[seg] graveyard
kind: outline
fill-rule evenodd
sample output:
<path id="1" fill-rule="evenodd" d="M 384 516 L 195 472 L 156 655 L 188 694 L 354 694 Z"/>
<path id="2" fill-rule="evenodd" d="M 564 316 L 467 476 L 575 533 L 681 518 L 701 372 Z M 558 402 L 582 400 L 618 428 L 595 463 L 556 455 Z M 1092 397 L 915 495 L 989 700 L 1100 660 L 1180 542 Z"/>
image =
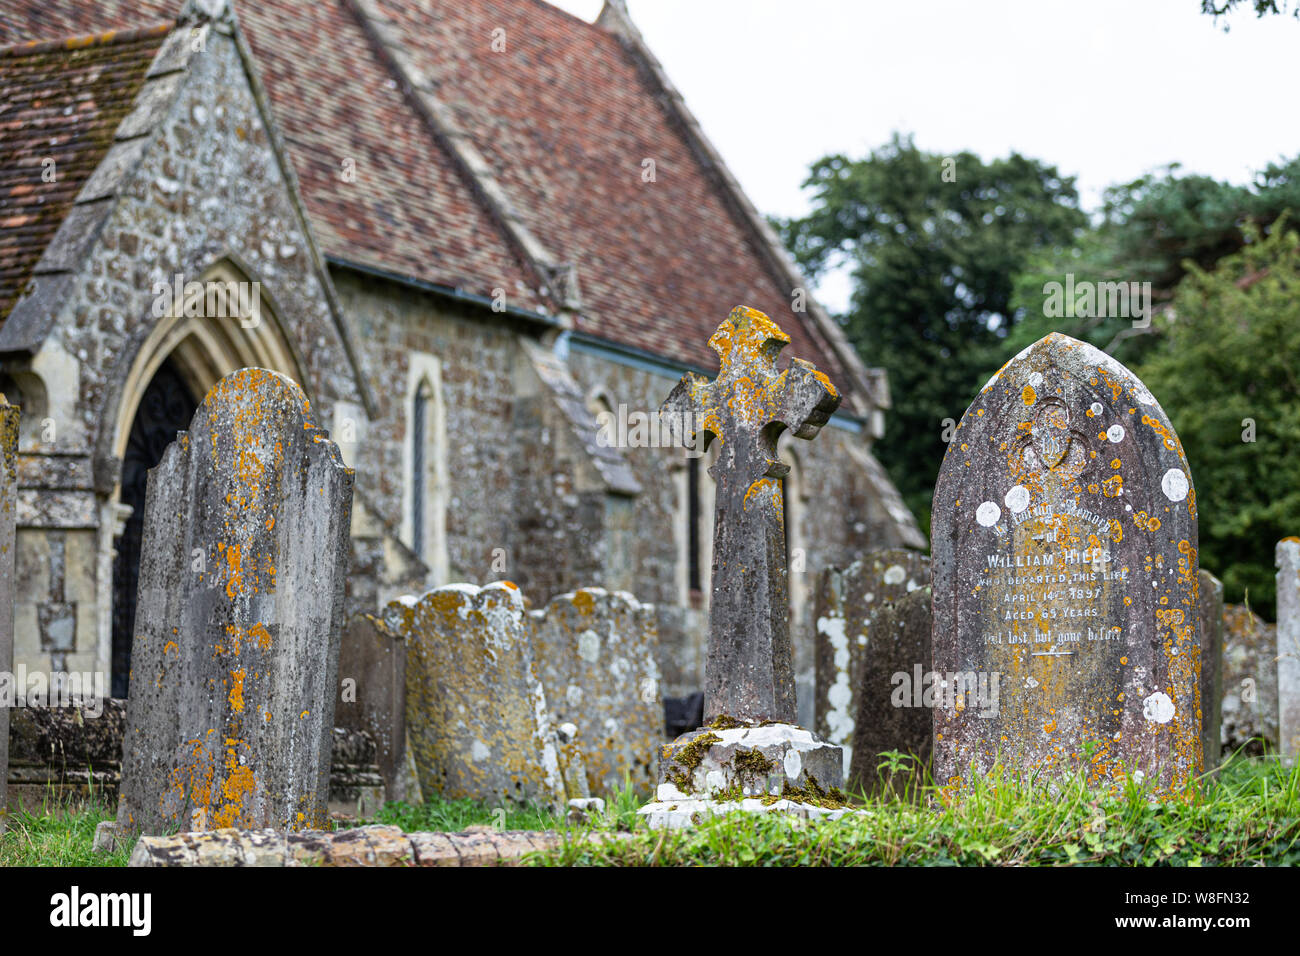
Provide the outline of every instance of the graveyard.
<path id="1" fill-rule="evenodd" d="M 1168 171 L 1111 187 L 1091 219 L 1069 175 L 1014 152 L 1008 161 L 927 153 L 900 134 L 862 160 L 830 154 L 808 167 L 808 216 L 760 215 L 619 0 L 589 19 L 547 2 L 119 0 L 99 4 L 0 2 L 0 867 L 129 871 L 166 868 L 747 867 L 1276 867 L 1300 864 L 1300 489 L 1290 459 L 1300 427 L 1294 359 L 1300 352 L 1300 160 L 1266 167 L 1245 187 Z M 854 292 L 834 314 L 807 290 L 848 259 Z"/>

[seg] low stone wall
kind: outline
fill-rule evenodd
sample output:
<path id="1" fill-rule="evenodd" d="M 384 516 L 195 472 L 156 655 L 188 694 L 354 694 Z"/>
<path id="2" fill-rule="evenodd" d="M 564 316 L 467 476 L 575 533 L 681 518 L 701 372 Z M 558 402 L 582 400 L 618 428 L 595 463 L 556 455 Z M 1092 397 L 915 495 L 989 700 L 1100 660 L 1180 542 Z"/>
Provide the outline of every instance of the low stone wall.
<path id="1" fill-rule="evenodd" d="M 26 706 L 12 709 L 10 722 L 9 809 L 39 810 L 42 806 L 86 802 L 116 805 L 120 781 L 126 702 L 119 699 L 104 699 L 102 708 Z M 381 806 L 385 798 L 384 782 L 378 768 L 375 741 L 365 732 L 334 728 L 331 766 L 329 812 L 366 818 Z"/>
<path id="2" fill-rule="evenodd" d="M 244 866 L 299 867 L 303 866 L 392 867 L 438 866 L 443 867 L 516 865 L 524 854 L 558 848 L 567 837 L 555 831 L 497 831 L 489 827 L 474 827 L 455 833 L 426 832 L 404 833 L 394 826 L 371 826 L 335 832 L 311 831 L 288 833 L 272 830 L 244 831 L 229 829 L 139 839 L 130 857 L 130 867 L 235 867 Z M 596 842 L 623 838 L 618 834 L 595 833 L 573 838 Z"/>

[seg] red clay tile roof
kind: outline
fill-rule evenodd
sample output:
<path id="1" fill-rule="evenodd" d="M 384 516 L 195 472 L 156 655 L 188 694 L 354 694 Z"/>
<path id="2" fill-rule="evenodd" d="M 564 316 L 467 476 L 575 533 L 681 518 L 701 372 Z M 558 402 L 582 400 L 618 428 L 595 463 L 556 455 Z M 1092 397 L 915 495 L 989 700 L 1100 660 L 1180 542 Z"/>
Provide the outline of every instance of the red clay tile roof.
<path id="1" fill-rule="evenodd" d="M 65 218 L 87 178 L 97 168 L 113 141 L 114 132 L 132 105 L 161 41 L 171 24 L 151 30 L 0 50 L 0 194 L 0 322 L 8 315 L 27 284 L 41 256 Z"/>
<path id="2" fill-rule="evenodd" d="M 526 228 L 561 263 L 576 263 L 583 307 L 574 327 L 594 336 L 709 369 L 718 364 L 705 342 L 733 305 L 746 304 L 769 313 L 793 339 L 786 353 L 812 360 L 846 390 L 854 384 L 810 316 L 790 310 L 790 292 L 764 261 L 760 240 L 728 204 L 724 189 L 701 161 L 642 62 L 611 32 L 537 0 L 372 0 L 377 13 L 398 25 L 388 42 L 429 81 L 428 88 L 476 147 Z M 314 226 L 326 255 L 485 295 L 504 287 L 511 304 L 533 309 L 544 303 L 521 288 L 539 289 L 543 283 L 481 193 L 401 87 L 388 51 L 367 35 L 355 0 L 262 0 L 234 5 L 266 85 Z M 0 12 L 0 43 L 130 25 L 176 12 L 180 0 L 6 0 Z M 346 158 L 356 159 L 357 182 L 346 185 L 338 175 Z M 505 30 L 506 51 L 492 52 L 493 30 Z M 656 182 L 642 181 L 644 159 L 654 159 Z M 544 306 L 559 308 L 554 292 Z"/>

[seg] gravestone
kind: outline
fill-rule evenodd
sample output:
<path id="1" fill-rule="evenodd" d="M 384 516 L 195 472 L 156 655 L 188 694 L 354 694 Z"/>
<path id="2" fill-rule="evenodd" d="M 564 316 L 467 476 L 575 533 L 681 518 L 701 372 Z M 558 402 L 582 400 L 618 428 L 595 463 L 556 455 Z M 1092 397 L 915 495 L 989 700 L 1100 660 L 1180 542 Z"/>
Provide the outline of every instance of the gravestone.
<path id="1" fill-rule="evenodd" d="M 737 306 L 708 341 L 720 358 L 720 370 L 714 382 L 689 372 L 666 399 L 661 413 L 687 423 L 702 454 L 716 437 L 722 449 L 709 472 L 715 482 L 714 557 L 705 677 L 705 722 L 723 716 L 741 720 L 796 720 L 792 653 L 789 635 L 789 606 L 781 480 L 790 468 L 776 458 L 775 440 L 787 428 L 800 438 L 812 439 L 839 405 L 840 397 L 826 376 L 805 360 L 793 359 L 789 368 L 778 374 L 775 359 L 790 339 L 763 313 Z"/>
<path id="2" fill-rule="evenodd" d="M 19 406 L 11 405 L 0 393 L 0 835 L 5 831 L 8 809 L 9 711 L 20 689 L 14 686 L 13 669 L 15 520 L 17 483 L 16 466 L 20 412 Z"/>
<path id="3" fill-rule="evenodd" d="M 661 740 L 662 709 L 659 672 L 656 664 L 657 630 L 654 605 L 639 603 L 630 593 L 584 588 L 553 598 L 544 609 L 531 612 L 535 664 L 557 727 L 573 723 L 582 747 L 589 793 L 600 798 L 618 793 L 627 778 L 639 793 L 652 789 L 656 779 L 655 755 Z"/>
<path id="4" fill-rule="evenodd" d="M 406 673 L 406 717 L 409 742 L 424 798 L 475 799 L 500 807 L 507 802 L 563 807 L 566 796 L 555 729 L 549 718 L 545 691 L 535 672 L 531 635 L 523 596 L 515 583 L 504 581 L 484 585 L 454 584 L 435 588 L 418 599 L 409 596 L 388 604 L 383 621 L 406 638 L 408 655 Z"/>
<path id="5" fill-rule="evenodd" d="M 1202 568 L 1199 573 L 1200 650 L 1200 705 L 1202 729 L 1203 768 L 1207 772 L 1217 769 L 1222 757 L 1221 726 L 1223 691 L 1223 649 L 1224 591 L 1222 582 Z"/>
<path id="6" fill-rule="evenodd" d="M 777 372 L 776 357 L 790 339 L 763 313 L 737 306 L 708 341 L 720 358 L 720 371 L 713 382 L 689 372 L 666 399 L 660 415 L 692 437 L 692 446 L 704 451 L 714 439 L 721 445 L 711 472 L 716 488 L 711 604 L 705 678 L 704 727 L 682 735 L 662 748 L 657 799 L 639 810 L 651 827 L 686 826 L 709 815 L 736 808 L 756 812 L 775 809 L 807 816 L 838 815 L 846 811 L 839 788 L 843 775 L 842 749 L 797 726 L 792 652 L 790 643 L 781 479 L 790 469 L 776 458 L 776 442 L 783 429 L 810 440 L 839 405 L 839 395 L 825 375 L 796 357 L 785 371 Z"/>
<path id="7" fill-rule="evenodd" d="M 1294 766 L 1300 757 L 1300 537 L 1287 537 L 1276 545 L 1277 620 L 1276 637 L 1278 713 L 1278 747 L 1281 758 L 1287 766 Z"/>
<path id="8" fill-rule="evenodd" d="M 933 734 L 932 717 L 925 705 L 924 695 L 930 664 L 932 625 L 932 589 L 928 584 L 880 607 L 873 616 L 867 656 L 856 701 L 857 708 L 848 777 L 851 790 L 875 792 L 886 782 L 879 769 L 889 761 L 881 753 L 899 753 L 915 757 L 918 767 L 929 768 L 932 752 Z"/>
<path id="9" fill-rule="evenodd" d="M 287 377 L 264 369 L 243 368 L 225 377 L 207 393 L 187 432 L 180 433 L 149 476 L 117 825 L 119 835 L 233 827 L 299 830 L 325 825 L 353 481 L 336 445 L 317 427 L 302 389 Z"/>
<path id="10" fill-rule="evenodd" d="M 1276 626 L 1266 622 L 1247 607 L 1238 605 L 1225 605 L 1223 619 L 1223 692 L 1221 710 L 1221 740 L 1224 753 L 1230 755 L 1257 756 L 1276 750 L 1278 742 L 1278 680 Z"/>
<path id="11" fill-rule="evenodd" d="M 1158 402 L 1134 375 L 1104 352 L 1063 335 L 1053 333 L 1021 352 L 994 375 L 965 413 L 945 456 L 934 494 L 932 537 L 934 588 L 934 670 L 943 676 L 943 692 L 934 709 L 936 781 L 957 786 L 967 773 L 988 771 L 996 761 L 1044 780 L 1081 769 L 1092 786 L 1115 786 L 1127 777 L 1147 781 L 1158 796 L 1178 792 L 1201 769 L 1196 496 L 1182 446 Z M 997 680 L 1000 698 L 991 714 L 984 690 Z"/>
<path id="12" fill-rule="evenodd" d="M 339 662 L 340 697 L 336 705 L 336 727 L 367 733 L 374 742 L 377 763 L 384 781 L 386 799 L 392 801 L 421 802 L 414 775 L 408 772 L 405 705 L 407 650 L 402 636 L 392 631 L 379 619 L 367 614 L 357 614 L 350 619 L 343 632 Z"/>
<path id="13" fill-rule="evenodd" d="M 875 618 L 881 609 L 931 582 L 928 556 L 902 548 L 872 552 L 843 569 L 827 568 L 821 576 L 816 601 L 814 730 L 829 742 L 845 748 L 846 763 L 850 762 L 860 697 L 864 686 L 880 693 L 877 704 L 888 707 L 892 675 L 901 671 L 910 674 L 917 663 L 928 671 L 931 659 L 930 628 L 906 631 L 906 636 L 918 638 L 918 644 L 896 643 L 905 633 L 893 628 L 889 641 L 878 644 L 871 640 Z"/>

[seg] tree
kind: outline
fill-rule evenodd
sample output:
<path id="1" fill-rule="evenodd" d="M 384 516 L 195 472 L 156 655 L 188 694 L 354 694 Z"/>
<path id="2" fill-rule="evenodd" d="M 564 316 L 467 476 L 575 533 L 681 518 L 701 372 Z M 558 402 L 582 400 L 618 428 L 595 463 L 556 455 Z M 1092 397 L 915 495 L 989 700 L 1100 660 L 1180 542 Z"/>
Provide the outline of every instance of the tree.
<path id="1" fill-rule="evenodd" d="M 1217 0 L 1202 0 L 1201 7 L 1201 13 L 1213 16 L 1216 22 L 1221 18 L 1239 6 L 1246 5 L 1249 10 L 1252 6 L 1258 18 L 1276 14 L 1285 15 L 1288 9 L 1288 0 Z M 1293 17 L 1300 19 L 1300 3 L 1292 12 Z M 1226 33 L 1228 27 L 1226 23 L 1224 27 Z"/>
<path id="2" fill-rule="evenodd" d="M 1276 597 L 1273 563 L 1275 542 L 1300 530 L 1300 483 L 1296 482 L 1295 456 L 1300 447 L 1300 374 L 1295 363 L 1300 351 L 1300 237 L 1287 219 L 1281 219 L 1267 235 L 1254 226 L 1247 229 L 1245 246 L 1207 271 L 1192 263 L 1161 326 L 1165 342 L 1139 372 L 1173 421 L 1190 464 L 1199 503 L 1200 563 L 1224 579 L 1226 601 L 1240 602 L 1246 597 L 1257 611 L 1271 618 Z"/>
<path id="3" fill-rule="evenodd" d="M 1011 303 L 1014 279 L 1035 252 L 1070 248 L 1087 223 L 1072 179 L 1059 174 L 1056 168 L 1016 154 L 986 163 L 969 151 L 948 157 L 918 150 L 912 139 L 895 135 L 887 145 L 858 161 L 836 154 L 815 162 L 804 186 L 813 190 L 813 210 L 807 217 L 775 224 L 801 265 L 814 276 L 846 260 L 851 263 L 855 288 L 848 314 L 842 317 L 849 338 L 869 365 L 883 367 L 889 374 L 894 405 L 876 452 L 910 507 L 927 530 L 934 480 L 943 458 L 946 419 L 958 420 L 986 378 L 1005 361 L 1003 340 L 1019 318 Z"/>

